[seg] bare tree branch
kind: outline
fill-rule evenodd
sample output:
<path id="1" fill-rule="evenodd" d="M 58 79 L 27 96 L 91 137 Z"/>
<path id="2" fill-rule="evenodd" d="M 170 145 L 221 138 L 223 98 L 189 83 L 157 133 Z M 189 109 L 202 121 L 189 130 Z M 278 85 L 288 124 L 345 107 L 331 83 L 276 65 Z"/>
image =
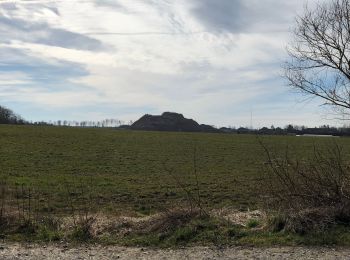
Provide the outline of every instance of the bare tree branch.
<path id="1" fill-rule="evenodd" d="M 298 90 L 302 93 L 325 100 L 325 104 L 341 108 L 339 111 L 344 111 L 350 109 L 350 0 L 330 0 L 328 3 L 319 4 L 313 11 L 306 7 L 304 14 L 296 18 L 296 27 L 294 31 L 294 39 L 287 49 L 290 59 L 285 66 L 285 76 L 289 86 Z"/>

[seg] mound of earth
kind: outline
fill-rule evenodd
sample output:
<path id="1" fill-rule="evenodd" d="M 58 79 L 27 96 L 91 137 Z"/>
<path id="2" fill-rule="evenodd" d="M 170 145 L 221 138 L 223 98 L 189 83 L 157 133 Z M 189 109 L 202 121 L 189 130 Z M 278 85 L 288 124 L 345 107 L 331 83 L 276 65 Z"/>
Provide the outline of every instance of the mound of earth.
<path id="1" fill-rule="evenodd" d="M 138 120 L 131 125 L 131 129 L 135 130 L 156 131 L 177 131 L 190 132 L 217 132 L 218 130 L 212 126 L 206 125 L 201 125 L 192 119 L 187 119 L 181 114 L 176 113 L 172 112 L 165 112 L 161 115 L 149 115 L 147 114 L 143 116 Z"/>

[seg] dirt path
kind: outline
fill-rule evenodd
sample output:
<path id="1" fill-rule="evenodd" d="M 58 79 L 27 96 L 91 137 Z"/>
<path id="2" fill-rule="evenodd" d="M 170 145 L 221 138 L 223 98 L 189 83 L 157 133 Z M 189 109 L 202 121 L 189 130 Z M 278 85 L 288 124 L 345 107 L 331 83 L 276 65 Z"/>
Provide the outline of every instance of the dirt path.
<path id="1" fill-rule="evenodd" d="M 27 246 L 16 244 L 6 244 L 0 246 L 0 259 L 4 260 L 23 259 L 35 260 L 48 259 L 97 259 L 101 260 L 108 259 L 179 259 L 183 260 L 186 259 L 350 259 L 350 249 L 318 248 L 306 248 L 300 247 L 292 248 L 288 247 L 264 248 L 247 248 L 239 247 L 224 249 L 213 249 L 205 247 L 197 247 L 184 249 L 170 250 L 158 250 L 138 248 L 112 247 L 105 247 L 99 246 L 89 247 L 69 248 L 62 246 L 35 246 L 31 245 Z"/>

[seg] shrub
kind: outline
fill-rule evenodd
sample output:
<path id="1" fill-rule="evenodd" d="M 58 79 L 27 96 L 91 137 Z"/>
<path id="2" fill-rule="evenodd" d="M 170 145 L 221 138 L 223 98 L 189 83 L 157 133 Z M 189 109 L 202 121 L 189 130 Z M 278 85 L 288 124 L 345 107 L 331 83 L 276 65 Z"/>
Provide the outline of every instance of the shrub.
<path id="1" fill-rule="evenodd" d="M 266 175 L 263 179 L 262 187 L 264 192 L 268 197 L 266 205 L 269 210 L 279 214 L 279 220 L 273 224 L 276 230 L 282 228 L 286 230 L 301 233 L 318 230 L 323 230 L 334 224 L 341 223 L 350 223 L 350 169 L 345 160 L 343 150 L 337 144 L 333 144 L 323 150 L 315 148 L 311 159 L 302 161 L 297 159 L 291 160 L 287 150 L 283 158 L 279 158 L 273 154 L 263 145 L 268 158 Z"/>
<path id="2" fill-rule="evenodd" d="M 147 228 L 143 227 L 144 232 L 146 232 L 167 233 L 175 230 L 185 226 L 190 222 L 195 219 L 201 217 L 200 215 L 200 211 L 198 210 L 182 209 L 171 209 L 173 210 L 164 211 L 159 217 L 155 219 L 155 222 L 151 224 L 147 223 L 148 227 Z"/>

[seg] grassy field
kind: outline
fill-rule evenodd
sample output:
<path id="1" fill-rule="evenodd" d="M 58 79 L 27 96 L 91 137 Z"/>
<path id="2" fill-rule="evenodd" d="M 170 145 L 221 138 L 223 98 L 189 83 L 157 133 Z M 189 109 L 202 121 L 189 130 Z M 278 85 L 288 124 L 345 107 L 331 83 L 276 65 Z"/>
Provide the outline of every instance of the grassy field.
<path id="1" fill-rule="evenodd" d="M 120 131 L 112 129 L 91 129 L 56 127 L 10 126 L 1 125 L 0 130 L 0 160 L 1 178 L 14 187 L 30 187 L 43 202 L 40 206 L 42 211 L 66 212 L 69 208 L 67 194 L 77 203 L 84 198 L 88 200 L 92 209 L 108 212 L 129 212 L 147 214 L 184 201 L 184 191 L 179 187 L 179 183 L 191 189 L 196 189 L 196 179 L 193 173 L 195 160 L 201 196 L 209 208 L 218 208 L 229 206 L 244 209 L 257 207 L 258 199 L 259 182 L 264 166 L 265 156 L 257 137 L 252 135 L 240 135 L 183 133 Z M 288 144 L 290 152 L 297 151 L 297 157 L 303 158 L 309 156 L 314 146 L 326 146 L 333 142 L 338 142 L 347 150 L 350 145 L 350 139 L 346 138 L 335 139 L 285 136 L 265 136 L 259 138 L 278 153 L 282 153 Z"/>
<path id="2" fill-rule="evenodd" d="M 325 245 L 350 245 L 350 229 L 348 225 L 335 227 L 320 233 L 299 234 L 270 229 L 268 225 L 270 215 L 266 218 L 262 210 L 256 218 L 250 210 L 260 209 L 264 198 L 260 180 L 265 171 L 266 155 L 261 143 L 283 159 L 287 146 L 290 156 L 305 160 L 312 156 L 314 147 L 324 149 L 336 142 L 343 147 L 345 159 L 349 158 L 350 138 L 321 138 L 286 136 L 263 136 L 224 134 L 180 133 L 124 131 L 113 129 L 104 129 L 0 125 L 0 237 L 17 241 L 34 241 L 39 242 L 66 241 L 70 243 L 91 242 L 137 246 L 163 246 L 167 247 L 197 244 L 224 245 Z M 199 194 L 207 214 L 202 214 L 198 207 L 189 211 L 187 195 L 184 188 L 197 198 Z M 242 223 L 228 220 L 224 215 L 216 214 L 227 210 L 227 216 L 248 216 Z"/>

